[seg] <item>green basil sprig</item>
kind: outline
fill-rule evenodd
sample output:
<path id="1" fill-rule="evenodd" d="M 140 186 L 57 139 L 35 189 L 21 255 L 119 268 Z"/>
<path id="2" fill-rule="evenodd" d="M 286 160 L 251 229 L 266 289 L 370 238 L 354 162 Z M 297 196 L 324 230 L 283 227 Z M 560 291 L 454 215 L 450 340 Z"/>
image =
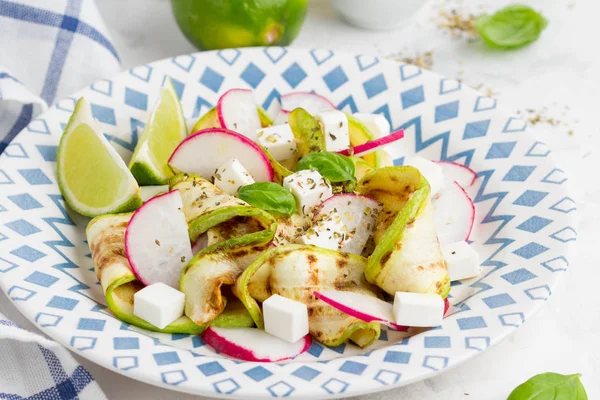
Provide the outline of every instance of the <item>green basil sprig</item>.
<path id="1" fill-rule="evenodd" d="M 297 170 L 315 169 L 325 178 L 331 183 L 346 182 L 355 182 L 355 166 L 352 160 L 348 157 L 335 153 L 327 152 L 311 153 L 302 158 L 298 163 Z"/>
<path id="2" fill-rule="evenodd" d="M 237 197 L 253 206 L 274 214 L 277 216 L 290 216 L 296 211 L 296 202 L 294 196 L 287 190 L 278 184 L 271 182 L 259 182 L 241 187 Z"/>
<path id="3" fill-rule="evenodd" d="M 509 396 L 507 400 L 552 400 L 556 399 L 583 400 L 588 400 L 586 392 L 579 378 L 581 374 L 564 375 L 549 372 L 537 375 L 531 378 L 514 389 Z"/>
<path id="4" fill-rule="evenodd" d="M 516 4 L 504 8 L 491 15 L 483 15 L 477 18 L 475 25 L 476 29 L 485 43 L 491 47 L 503 49 L 511 49 L 524 46 L 538 39 L 541 33 L 547 25 L 548 21 L 539 13 L 527 5 L 522 5 Z"/>

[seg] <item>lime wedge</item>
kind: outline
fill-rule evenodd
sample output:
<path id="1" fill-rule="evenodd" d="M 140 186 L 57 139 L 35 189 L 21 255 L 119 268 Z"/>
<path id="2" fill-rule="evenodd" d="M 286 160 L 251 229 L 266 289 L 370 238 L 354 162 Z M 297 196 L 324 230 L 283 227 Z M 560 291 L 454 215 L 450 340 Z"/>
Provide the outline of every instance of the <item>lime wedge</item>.
<path id="1" fill-rule="evenodd" d="M 151 115 L 137 144 L 129 166 L 134 177 L 140 185 L 158 185 L 167 184 L 170 178 L 175 176 L 168 165 L 168 160 L 175 148 L 187 135 L 187 126 L 179 100 L 170 79 L 166 79 L 165 86 L 161 89 L 159 99 Z"/>
<path id="2" fill-rule="evenodd" d="M 101 132 L 99 125 L 93 118 L 90 107 L 86 100 L 81 98 L 77 103 L 60 142 L 57 155 L 57 175 L 59 187 L 66 202 L 75 211 L 83 215 L 91 217 L 109 213 L 115 213 L 131 211 L 136 209 L 142 204 L 139 186 L 123 161 Z"/>

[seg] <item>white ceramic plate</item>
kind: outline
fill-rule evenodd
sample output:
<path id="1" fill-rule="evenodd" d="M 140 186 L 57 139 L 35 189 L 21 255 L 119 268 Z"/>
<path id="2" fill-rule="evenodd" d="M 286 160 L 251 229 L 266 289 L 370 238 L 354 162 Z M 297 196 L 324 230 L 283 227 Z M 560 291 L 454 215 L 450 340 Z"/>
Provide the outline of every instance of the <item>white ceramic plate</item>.
<path id="1" fill-rule="evenodd" d="M 425 379 L 484 351 L 518 327 L 543 304 L 568 266 L 568 249 L 577 236 L 573 227 L 576 207 L 565 190 L 566 175 L 554 165 L 548 149 L 523 122 L 498 108 L 495 100 L 483 96 L 457 82 L 407 64 L 322 50 L 306 51 L 272 47 L 191 54 L 136 67 L 109 80 L 100 81 L 56 105 L 22 131 L 0 158 L 0 285 L 17 307 L 46 333 L 83 357 L 140 381 L 201 395 L 243 398 L 295 397 L 318 398 L 348 396 L 383 390 Z M 383 113 L 395 129 L 404 128 L 407 136 L 389 150 L 399 164 L 406 154 L 418 153 L 426 158 L 452 160 L 467 164 L 478 173 L 478 180 L 469 190 L 477 209 L 473 245 L 481 256 L 483 274 L 478 278 L 452 287 L 453 314 L 446 318 L 442 327 L 408 338 L 384 329 L 378 342 L 365 352 L 349 344 L 329 350 L 315 343 L 309 351 L 291 362 L 274 364 L 248 363 L 228 359 L 214 353 L 198 336 L 155 334 L 124 324 L 109 313 L 95 276 L 83 230 L 88 220 L 66 209 L 56 183 L 55 160 L 58 141 L 78 97 L 85 96 L 115 147 L 127 158 L 135 146 L 137 128 L 143 125 L 167 75 L 171 77 L 180 95 L 187 118 L 197 118 L 215 104 L 219 94 L 232 87 L 251 87 L 258 101 L 269 109 L 280 93 L 313 90 L 328 97 L 343 110 Z"/>

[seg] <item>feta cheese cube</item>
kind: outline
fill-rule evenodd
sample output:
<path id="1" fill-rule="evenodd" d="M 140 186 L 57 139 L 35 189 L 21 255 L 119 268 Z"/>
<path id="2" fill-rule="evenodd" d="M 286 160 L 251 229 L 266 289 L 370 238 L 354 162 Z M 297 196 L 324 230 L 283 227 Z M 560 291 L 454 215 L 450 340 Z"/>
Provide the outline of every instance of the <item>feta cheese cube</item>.
<path id="1" fill-rule="evenodd" d="M 444 312 L 444 301 L 441 296 L 434 294 L 430 294 L 403 292 L 396 292 L 394 300 L 393 311 L 396 324 L 405 326 L 420 327 L 433 327 L 438 326 L 442 323 Z"/>
<path id="2" fill-rule="evenodd" d="M 364 124 L 365 124 L 371 133 L 377 138 L 384 136 L 389 135 L 391 131 L 390 125 L 387 119 L 383 115 L 379 114 L 358 113 L 354 113 L 353 116 Z"/>
<path id="3" fill-rule="evenodd" d="M 134 294 L 134 315 L 150 323 L 160 329 L 162 329 L 183 315 L 185 298 L 185 294 L 163 283 L 155 283 L 144 288 Z"/>
<path id="4" fill-rule="evenodd" d="M 315 115 L 315 118 L 321 127 L 326 143 L 326 150 L 330 152 L 334 152 L 350 148 L 349 130 L 348 127 L 348 120 L 345 113 L 337 110 L 327 111 Z"/>
<path id="5" fill-rule="evenodd" d="M 465 241 L 461 241 L 442 246 L 441 249 L 447 264 L 448 273 L 451 281 L 455 281 L 475 277 L 480 274 L 480 262 L 478 253 Z"/>
<path id="6" fill-rule="evenodd" d="M 297 148 L 295 141 L 295 138 L 289 124 L 284 124 L 280 125 L 277 125 L 257 130 L 257 143 L 266 148 L 275 160 L 279 161 L 291 158 L 296 154 Z"/>
<path id="7" fill-rule="evenodd" d="M 331 186 L 321 175 L 317 170 L 302 170 L 288 176 L 283 181 L 283 186 L 294 195 L 299 213 L 304 215 L 311 214 L 316 206 L 333 195 Z"/>
<path id="8" fill-rule="evenodd" d="M 220 189 L 229 194 L 234 196 L 237 195 L 239 189 L 244 186 L 255 183 L 255 181 L 243 165 L 236 158 L 232 158 L 216 170 L 214 174 L 214 184 Z"/>
<path id="9" fill-rule="evenodd" d="M 319 219 L 319 220 L 301 236 L 296 239 L 296 243 L 314 245 L 322 248 L 334 250 L 341 250 L 351 238 L 347 231 L 347 228 L 342 221 L 342 218 L 336 213 L 331 213 Z"/>
<path id="10" fill-rule="evenodd" d="M 445 184 L 442 166 L 418 156 L 407 157 L 403 165 L 408 165 L 418 169 L 428 182 L 431 188 L 431 195 L 432 197 L 444 190 Z"/>
<path id="11" fill-rule="evenodd" d="M 301 339 L 309 333 L 308 318 L 308 312 L 305 304 L 275 294 L 263 302 L 263 311 L 265 331 L 270 334 L 287 342 L 294 343 Z"/>

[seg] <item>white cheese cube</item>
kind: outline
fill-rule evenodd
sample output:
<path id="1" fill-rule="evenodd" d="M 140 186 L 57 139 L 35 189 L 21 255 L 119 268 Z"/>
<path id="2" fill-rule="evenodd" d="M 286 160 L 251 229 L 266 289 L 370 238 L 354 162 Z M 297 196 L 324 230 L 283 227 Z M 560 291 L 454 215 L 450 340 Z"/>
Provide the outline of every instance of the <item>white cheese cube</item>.
<path id="1" fill-rule="evenodd" d="M 155 283 L 144 288 L 134 294 L 134 315 L 150 323 L 160 329 L 162 329 L 183 315 L 185 298 L 185 294 L 163 283 Z"/>
<path id="2" fill-rule="evenodd" d="M 432 197 L 441 192 L 445 186 L 443 171 L 441 166 L 433 162 L 418 156 L 413 156 L 405 158 L 404 164 L 418 169 L 428 182 L 431 188 L 431 195 Z"/>
<path id="3" fill-rule="evenodd" d="M 447 264 L 448 273 L 451 281 L 455 281 L 475 277 L 480 274 L 480 262 L 478 253 L 465 241 L 461 241 L 442 246 L 441 249 Z"/>
<path id="4" fill-rule="evenodd" d="M 444 312 L 444 301 L 441 296 L 434 294 L 430 294 L 403 292 L 396 292 L 394 300 L 393 311 L 396 324 L 404 326 L 421 327 L 433 327 L 438 326 L 442 323 Z"/>
<path id="5" fill-rule="evenodd" d="M 266 148 L 275 160 L 279 161 L 291 158 L 296 154 L 297 148 L 295 141 L 295 138 L 289 124 L 284 124 L 280 125 L 277 125 L 257 130 L 257 143 Z"/>
<path id="6" fill-rule="evenodd" d="M 321 127 L 326 143 L 326 150 L 330 152 L 335 152 L 349 148 L 350 144 L 348 124 L 348 120 L 345 113 L 337 110 L 327 111 L 315 115 L 315 118 Z"/>
<path id="7" fill-rule="evenodd" d="M 331 213 L 326 215 L 321 218 L 301 236 L 296 241 L 297 243 L 314 245 L 322 248 L 334 250 L 341 250 L 348 242 L 351 238 L 347 231 L 347 228 L 342 221 L 342 218 L 336 213 Z"/>
<path id="8" fill-rule="evenodd" d="M 294 343 L 301 339 L 309 333 L 308 318 L 308 312 L 305 304 L 275 294 L 263 302 L 263 311 L 265 331 L 270 334 L 287 342 Z"/>
<path id="9" fill-rule="evenodd" d="M 354 113 L 353 116 L 366 125 L 370 132 L 377 138 L 384 136 L 389 135 L 391 131 L 390 125 L 387 119 L 383 115 L 379 114 L 358 113 Z"/>
<path id="10" fill-rule="evenodd" d="M 169 185 L 156 185 L 154 186 L 144 186 L 140 187 L 140 195 L 142 199 L 143 202 L 145 202 L 153 197 L 154 197 L 159 194 L 168 192 L 169 190 Z"/>
<path id="11" fill-rule="evenodd" d="M 227 193 L 234 196 L 237 195 L 239 189 L 244 186 L 255 183 L 255 181 L 244 166 L 236 158 L 232 158 L 216 170 L 214 174 L 214 183 L 218 188 Z"/>
<path id="12" fill-rule="evenodd" d="M 302 170 L 290 175 L 284 179 L 283 186 L 294 195 L 299 213 L 304 215 L 311 214 L 316 206 L 333 195 L 331 185 L 320 175 L 319 171 L 314 170 Z"/>

